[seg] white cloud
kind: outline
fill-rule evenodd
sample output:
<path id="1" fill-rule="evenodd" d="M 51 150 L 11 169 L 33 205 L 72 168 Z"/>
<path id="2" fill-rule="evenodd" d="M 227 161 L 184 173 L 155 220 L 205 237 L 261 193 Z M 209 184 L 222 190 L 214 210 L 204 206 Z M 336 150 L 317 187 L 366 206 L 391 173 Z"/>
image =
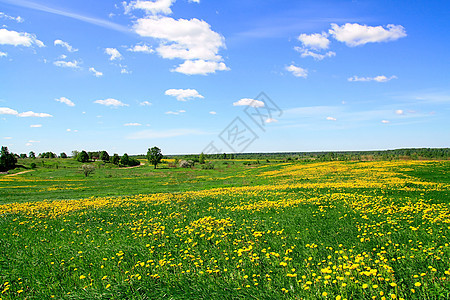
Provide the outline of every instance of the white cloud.
<path id="1" fill-rule="evenodd" d="M 131 74 L 131 70 L 130 72 L 127 68 L 128 68 L 126 65 L 122 66 L 124 65 L 119 65 L 121 69 L 121 74 Z"/>
<path id="2" fill-rule="evenodd" d="M 13 20 L 19 23 L 25 22 L 23 18 L 19 16 L 15 17 L 10 16 L 2 12 L 0 12 L 0 18 L 3 19 L 9 20 Z"/>
<path id="3" fill-rule="evenodd" d="M 4 137 L 4 139 L 11 140 L 13 138 L 11 137 Z"/>
<path id="4" fill-rule="evenodd" d="M 224 71 L 231 70 L 222 62 L 209 61 L 201 60 L 188 60 L 181 64 L 176 68 L 171 70 L 171 71 L 180 73 L 188 75 L 206 75 L 210 73 L 214 73 L 217 71 Z"/>
<path id="5" fill-rule="evenodd" d="M 17 111 L 10 108 L 4 107 L 0 107 L 0 114 L 13 115 L 18 115 L 18 112 Z"/>
<path id="6" fill-rule="evenodd" d="M 99 77 L 103 76 L 103 73 L 99 71 L 98 72 L 95 68 L 91 67 L 90 66 L 89 70 L 95 77 Z"/>
<path id="7" fill-rule="evenodd" d="M 405 114 L 403 110 L 399 109 L 400 110 L 395 110 L 395 114 L 400 115 L 404 115 Z"/>
<path id="8" fill-rule="evenodd" d="M 122 56 L 119 51 L 115 48 L 106 48 L 105 51 L 106 54 L 110 56 L 110 60 L 112 61 L 118 59 L 118 60 L 122 59 Z"/>
<path id="9" fill-rule="evenodd" d="M 263 101 L 247 98 L 243 98 L 238 101 L 233 103 L 233 106 L 248 106 L 257 108 L 266 106 L 265 105 Z"/>
<path id="10" fill-rule="evenodd" d="M 202 99 L 205 97 L 200 94 L 199 94 L 197 90 L 193 89 L 170 89 L 165 91 L 165 95 L 176 97 L 177 100 L 180 101 L 186 101 L 191 99 L 198 98 Z"/>
<path id="11" fill-rule="evenodd" d="M 73 68 L 77 69 L 81 67 L 79 67 L 80 62 L 76 60 L 72 61 L 63 61 L 59 60 L 61 61 L 55 61 L 53 64 L 56 66 L 60 67 Z"/>
<path id="12" fill-rule="evenodd" d="M 54 100 L 61 103 L 63 103 L 69 106 L 74 107 L 75 105 L 72 101 L 65 97 L 60 97 L 58 100 L 58 98 Z"/>
<path id="13" fill-rule="evenodd" d="M 388 120 L 382 120 L 381 123 L 386 124 L 390 123 L 390 121 Z"/>
<path id="14" fill-rule="evenodd" d="M 187 112 L 184 110 L 179 110 L 177 111 L 168 111 L 164 114 L 176 115 L 180 115 L 179 114 Z"/>
<path id="15" fill-rule="evenodd" d="M 62 47 L 67 49 L 67 51 L 71 52 L 75 52 L 79 50 L 74 48 L 70 45 L 70 44 L 61 40 L 58 39 L 54 41 L 54 44 L 55 46 L 58 45 Z"/>
<path id="16" fill-rule="evenodd" d="M 145 130 L 138 132 L 135 133 L 127 137 L 129 139 L 148 139 L 165 138 L 169 138 L 181 136 L 200 135 L 208 134 L 203 131 L 198 130 L 194 129 L 187 129 L 183 128 L 181 129 L 173 129 L 160 131 L 152 130 Z"/>
<path id="17" fill-rule="evenodd" d="M 273 123 L 278 122 L 278 120 L 273 118 L 267 118 L 265 121 L 265 123 Z"/>
<path id="18" fill-rule="evenodd" d="M 299 52 L 301 53 L 301 57 L 308 57 L 308 56 L 313 58 L 316 60 L 323 60 L 324 58 L 336 56 L 336 53 L 332 51 L 329 51 L 323 54 L 317 53 L 313 51 L 303 48 L 299 47 L 295 47 L 294 49 Z"/>
<path id="19" fill-rule="evenodd" d="M 148 101 L 144 101 L 139 104 L 142 106 L 150 106 L 153 104 Z"/>
<path id="20" fill-rule="evenodd" d="M 371 81 L 382 82 L 387 82 L 393 79 L 397 79 L 397 76 L 385 77 L 387 76 L 381 75 L 374 77 L 360 77 L 355 75 L 355 76 L 348 78 L 348 81 L 359 82 L 367 82 Z"/>
<path id="21" fill-rule="evenodd" d="M 175 1 L 176 0 L 162 0 L 148 1 L 139 0 L 135 1 L 131 1 L 128 5 L 126 2 L 123 2 L 125 10 L 125 13 L 129 13 L 132 10 L 138 10 L 136 9 L 144 10 L 146 13 L 155 15 L 162 14 L 167 15 L 172 13 L 171 7 Z"/>
<path id="22" fill-rule="evenodd" d="M 221 48 L 225 48 L 225 40 L 223 36 L 213 31 L 207 22 L 195 18 L 190 20 L 184 19 L 180 19 L 176 20 L 168 17 L 145 17 L 137 20 L 133 28 L 138 35 L 145 37 L 150 37 L 159 40 L 159 45 L 156 51 L 162 57 L 168 59 L 182 59 L 186 61 L 177 67 L 173 71 L 185 74 L 200 74 L 204 75 L 218 71 L 228 70 L 227 66 L 222 62 L 222 58 L 218 53 Z"/>
<path id="23" fill-rule="evenodd" d="M 30 125 L 30 128 L 41 128 L 42 126 L 42 124 L 33 124 L 35 125 Z"/>
<path id="24" fill-rule="evenodd" d="M 142 126 L 142 124 L 138 123 L 128 123 L 124 124 L 124 126 Z"/>
<path id="25" fill-rule="evenodd" d="M 355 23 L 347 23 L 341 26 L 335 24 L 331 24 L 331 28 L 328 32 L 337 40 L 344 43 L 348 46 L 353 47 L 370 43 L 383 42 L 394 41 L 407 35 L 405 30 L 403 26 L 399 25 L 394 25 L 390 24 L 385 27 L 379 26 L 372 26 L 362 25 Z"/>
<path id="26" fill-rule="evenodd" d="M 118 100 L 110 98 L 103 100 L 97 100 L 93 102 L 95 103 L 107 106 L 117 107 L 124 106 L 128 106 L 128 104 L 126 104 Z"/>
<path id="27" fill-rule="evenodd" d="M 0 28 L 0 45 L 6 45 L 21 46 L 30 47 L 34 45 L 38 46 L 39 47 L 43 47 L 45 46 L 43 42 L 37 39 L 35 35 L 24 32 L 20 32 L 12 31 L 2 28 L 1 30 Z"/>
<path id="28" fill-rule="evenodd" d="M 53 116 L 47 113 L 36 113 L 32 111 L 26 111 L 28 112 L 19 113 L 18 116 L 21 117 L 38 117 L 42 118 L 47 117 L 53 117 Z"/>
<path id="29" fill-rule="evenodd" d="M 66 129 L 67 132 L 78 132 L 78 130 Z"/>
<path id="30" fill-rule="evenodd" d="M 7 53 L 3 52 L 0 51 L 0 59 L 2 57 L 6 57 L 7 55 Z"/>
<path id="31" fill-rule="evenodd" d="M 143 44 L 145 45 L 136 45 L 132 47 L 127 49 L 127 51 L 136 52 L 138 52 L 150 54 L 155 52 L 152 48 L 147 45 Z"/>
<path id="32" fill-rule="evenodd" d="M 336 121 L 337 119 L 333 117 L 328 116 L 327 118 L 326 116 L 326 120 L 332 121 Z"/>
<path id="33" fill-rule="evenodd" d="M 216 115 L 218 113 L 214 111 L 213 111 L 208 112 L 212 115 Z"/>
<path id="34" fill-rule="evenodd" d="M 10 108 L 4 107 L 0 107 L 0 114 L 13 115 L 15 115 L 19 117 L 53 117 L 53 116 L 47 113 L 37 113 L 30 111 L 19 113 L 17 111 Z"/>
<path id="35" fill-rule="evenodd" d="M 326 33 L 322 32 L 321 34 L 317 33 L 311 34 L 310 35 L 306 34 L 301 34 L 298 38 L 299 41 L 302 42 L 303 46 L 309 48 L 317 50 L 322 49 L 327 49 L 329 46 L 330 41 L 328 40 L 328 36 Z"/>
<path id="36" fill-rule="evenodd" d="M 307 70 L 300 67 L 298 67 L 294 65 L 289 65 L 291 66 L 287 66 L 285 69 L 293 74 L 294 76 L 299 77 L 307 78 L 308 74 L 308 72 Z"/>

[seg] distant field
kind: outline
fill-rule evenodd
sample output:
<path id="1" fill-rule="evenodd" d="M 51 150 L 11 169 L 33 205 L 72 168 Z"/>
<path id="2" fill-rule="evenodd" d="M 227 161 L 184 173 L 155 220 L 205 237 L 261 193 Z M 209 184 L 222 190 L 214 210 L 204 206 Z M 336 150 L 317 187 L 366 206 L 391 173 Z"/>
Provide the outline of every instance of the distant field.
<path id="1" fill-rule="evenodd" d="M 85 178 L 79 169 L 81 165 L 69 159 L 37 162 L 38 168 L 34 171 L 14 176 L 0 175 L 0 299 L 293 299 L 450 299 L 450 161 L 431 161 L 267 163 L 244 165 L 244 161 L 216 161 L 214 170 L 169 168 L 163 164 L 159 170 L 147 165 L 121 170 L 97 162 L 98 168 L 92 176 Z"/>

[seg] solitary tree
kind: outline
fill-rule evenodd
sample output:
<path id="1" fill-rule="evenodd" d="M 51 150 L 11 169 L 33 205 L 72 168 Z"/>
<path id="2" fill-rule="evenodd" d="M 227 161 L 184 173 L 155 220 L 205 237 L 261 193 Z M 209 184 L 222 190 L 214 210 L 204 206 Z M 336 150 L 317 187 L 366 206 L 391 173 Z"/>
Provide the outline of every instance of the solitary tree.
<path id="1" fill-rule="evenodd" d="M 156 147 L 149 148 L 146 156 L 150 164 L 154 165 L 155 170 L 157 168 L 157 164 L 160 163 L 163 157 L 163 154 L 161 153 L 161 149 L 155 146 Z"/>
<path id="2" fill-rule="evenodd" d="M 62 152 L 60 155 L 60 158 L 64 158 L 63 159 L 67 158 L 67 157 L 66 153 Z"/>
<path id="3" fill-rule="evenodd" d="M 76 159 L 78 160 L 76 161 L 83 162 L 87 162 L 89 161 L 89 157 L 87 152 L 83 150 L 84 151 L 79 152 Z"/>
<path id="4" fill-rule="evenodd" d="M 20 154 L 20 158 L 23 159 L 27 158 L 27 155 L 25 153 L 21 153 L 23 154 Z"/>
<path id="5" fill-rule="evenodd" d="M 15 165 L 17 161 L 17 159 L 14 154 L 9 153 L 8 148 L 3 146 L 2 148 L 1 146 L 0 159 L 0 171 L 7 171 L 15 168 Z"/>
<path id="6" fill-rule="evenodd" d="M 82 165 L 82 169 L 85 176 L 86 177 L 87 177 L 94 172 L 95 168 L 93 165 Z"/>
<path id="7" fill-rule="evenodd" d="M 30 151 L 29 154 L 29 158 L 34 158 L 32 159 L 36 158 L 36 156 L 34 152 L 32 151 Z"/>
<path id="8" fill-rule="evenodd" d="M 199 157 L 199 163 L 201 164 L 205 164 L 205 154 L 202 152 Z"/>

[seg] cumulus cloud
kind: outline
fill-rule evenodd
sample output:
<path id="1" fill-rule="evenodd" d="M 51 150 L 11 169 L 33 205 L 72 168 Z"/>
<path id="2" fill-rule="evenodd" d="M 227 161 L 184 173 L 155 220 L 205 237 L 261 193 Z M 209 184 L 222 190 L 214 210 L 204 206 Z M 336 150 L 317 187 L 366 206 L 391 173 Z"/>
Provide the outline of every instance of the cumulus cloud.
<path id="1" fill-rule="evenodd" d="M 61 97 L 54 100 L 61 103 L 63 103 L 69 106 L 74 107 L 75 105 L 72 101 L 65 97 Z"/>
<path id="2" fill-rule="evenodd" d="M 172 72 L 176 72 L 188 75 L 206 75 L 211 73 L 215 73 L 217 71 L 224 71 L 231 70 L 222 62 L 209 61 L 201 60 L 188 60 L 181 64 L 176 68 L 171 70 Z"/>
<path id="3" fill-rule="evenodd" d="M 285 69 L 290 72 L 295 76 L 298 77 L 307 78 L 308 74 L 308 72 L 307 70 L 300 67 L 298 67 L 294 65 L 289 65 L 291 66 L 287 66 Z"/>
<path id="4" fill-rule="evenodd" d="M 177 111 L 168 111 L 164 114 L 176 115 L 180 115 L 179 114 L 187 112 L 184 110 L 179 110 Z"/>
<path id="5" fill-rule="evenodd" d="M 191 19 L 175 19 L 167 17 L 145 17 L 137 20 L 133 28 L 138 35 L 145 37 L 150 37 L 159 40 L 159 45 L 156 51 L 161 57 L 168 59 L 182 59 L 186 61 L 173 70 L 184 74 L 200 74 L 204 75 L 218 71 L 230 70 L 222 61 L 222 57 L 218 53 L 221 48 L 225 48 L 225 38 L 212 30 L 209 24 L 204 21 L 195 18 Z"/>
<path id="6" fill-rule="evenodd" d="M 317 33 L 311 34 L 310 35 L 306 34 L 301 34 L 298 38 L 299 41 L 302 42 L 303 46 L 309 48 L 317 50 L 322 49 L 327 49 L 329 46 L 330 40 L 329 42 L 328 36 L 326 33 L 322 32 L 321 34 Z"/>
<path id="7" fill-rule="evenodd" d="M 332 121 L 336 121 L 337 119 L 333 117 L 328 116 L 327 118 L 326 116 L 326 120 Z"/>
<path id="8" fill-rule="evenodd" d="M 20 32 L 12 31 L 11 31 L 4 28 L 0 29 L 0 45 L 5 45 L 20 46 L 31 47 L 35 45 L 39 47 L 43 47 L 45 46 L 43 42 L 37 39 L 35 35 L 24 32 Z"/>
<path id="9" fill-rule="evenodd" d="M 397 79 L 397 76 L 385 77 L 387 76 L 381 75 L 373 77 L 360 77 L 355 75 L 355 76 L 348 78 L 348 81 L 359 82 L 367 82 L 371 81 L 382 82 L 387 82 L 393 79 Z"/>
<path id="10" fill-rule="evenodd" d="M 400 115 L 404 115 L 405 114 L 403 110 L 399 109 L 400 110 L 395 110 L 395 114 Z"/>
<path id="11" fill-rule="evenodd" d="M 128 106 L 128 104 L 126 104 L 118 100 L 111 98 L 107 98 L 109 99 L 101 100 L 97 100 L 93 102 L 102 105 L 115 107 Z"/>
<path id="12" fill-rule="evenodd" d="M 176 0 L 160 0 L 148 1 L 138 0 L 136 1 L 132 1 L 129 3 L 124 2 L 125 13 L 129 13 L 132 10 L 143 10 L 147 13 L 149 14 L 156 15 L 160 14 L 167 15 L 172 13 L 171 7 L 175 1 Z"/>
<path id="13" fill-rule="evenodd" d="M 394 41 L 400 38 L 407 36 L 406 32 L 403 26 L 390 24 L 385 27 L 379 26 L 372 26 L 362 25 L 355 23 L 347 23 L 341 26 L 335 24 L 331 24 L 331 28 L 329 32 L 335 39 L 346 44 L 348 46 L 353 47 L 367 44 L 368 43 L 376 43 L 383 42 Z"/>
<path id="14" fill-rule="evenodd" d="M 59 39 L 58 39 L 54 41 L 54 45 L 56 46 L 58 45 L 64 48 L 68 51 L 71 52 L 75 52 L 79 50 L 74 48 L 70 45 L 70 44 Z"/>
<path id="15" fill-rule="evenodd" d="M 3 52 L 0 51 L 0 59 L 2 57 L 6 57 L 7 55 L 7 53 Z"/>
<path id="16" fill-rule="evenodd" d="M 72 61 L 66 61 L 58 60 L 60 61 L 55 61 L 53 64 L 56 66 L 60 67 L 69 68 L 79 69 L 80 68 L 79 63 L 80 65 L 80 62 L 76 60 Z"/>
<path id="17" fill-rule="evenodd" d="M 382 120 L 381 123 L 386 124 L 390 123 L 390 121 L 388 120 Z"/>
<path id="18" fill-rule="evenodd" d="M 12 20 L 17 22 L 20 23 L 24 22 L 24 19 L 23 18 L 19 16 L 15 17 L 8 15 L 2 12 L 0 12 L 0 19 Z"/>
<path id="19" fill-rule="evenodd" d="M 89 70 L 95 77 L 99 77 L 103 76 L 103 73 L 99 71 L 98 72 L 95 68 L 91 67 L 90 66 Z"/>
<path id="20" fill-rule="evenodd" d="M 265 105 L 263 101 L 247 98 L 243 98 L 238 101 L 233 103 L 233 106 L 248 106 L 257 108 L 264 107 Z"/>
<path id="21" fill-rule="evenodd" d="M 139 105 L 144 106 L 150 106 L 153 104 L 148 101 L 144 101 L 139 103 L 141 104 Z"/>
<path id="22" fill-rule="evenodd" d="M 35 125 L 30 125 L 30 128 L 41 128 L 42 126 L 42 124 L 33 124 Z"/>
<path id="23" fill-rule="evenodd" d="M 110 56 L 110 58 L 108 58 L 112 61 L 114 60 L 118 60 L 122 59 L 122 56 L 120 52 L 115 48 L 106 48 L 105 51 L 106 54 Z"/>
<path id="24" fill-rule="evenodd" d="M 198 98 L 202 99 L 205 97 L 200 94 L 199 94 L 197 90 L 193 89 L 170 89 L 165 91 L 165 95 L 176 97 L 177 100 L 180 101 L 186 101 L 191 99 Z"/>
<path id="25" fill-rule="evenodd" d="M 214 111 L 213 111 L 208 112 L 212 115 L 216 115 L 218 113 Z"/>
<path id="26" fill-rule="evenodd" d="M 136 52 L 138 52 L 150 54 L 156 52 L 149 46 L 144 44 L 142 45 L 136 45 L 127 49 L 127 51 Z"/>
<path id="27" fill-rule="evenodd" d="M 124 126 L 140 126 L 143 124 L 137 123 L 128 123 L 124 124 Z"/>

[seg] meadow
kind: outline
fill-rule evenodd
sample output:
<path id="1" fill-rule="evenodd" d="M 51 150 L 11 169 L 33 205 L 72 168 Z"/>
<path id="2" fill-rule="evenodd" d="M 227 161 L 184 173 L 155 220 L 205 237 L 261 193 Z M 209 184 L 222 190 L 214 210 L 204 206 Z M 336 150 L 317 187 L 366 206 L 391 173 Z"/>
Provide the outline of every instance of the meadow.
<path id="1" fill-rule="evenodd" d="M 0 175 L 0 299 L 307 299 L 450 299 L 450 161 L 302 162 L 247 164 L 237 161 L 216 161 L 214 170 L 166 168 L 154 169 L 150 166 L 122 169 L 100 166 L 92 176 L 85 178 L 77 166 L 61 165 L 57 168 L 42 168 L 14 176 Z"/>

